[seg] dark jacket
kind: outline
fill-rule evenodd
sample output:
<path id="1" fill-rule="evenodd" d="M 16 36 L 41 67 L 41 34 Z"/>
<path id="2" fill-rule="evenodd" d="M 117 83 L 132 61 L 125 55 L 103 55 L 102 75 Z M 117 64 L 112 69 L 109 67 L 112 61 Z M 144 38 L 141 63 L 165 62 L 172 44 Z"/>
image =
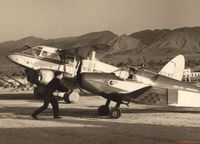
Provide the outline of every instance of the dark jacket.
<path id="1" fill-rule="evenodd" d="M 54 78 L 48 83 L 47 87 L 51 92 L 55 92 L 56 90 L 61 91 L 67 91 L 68 89 L 63 86 L 60 81 L 60 79 L 59 79 L 55 77 L 56 78 Z"/>

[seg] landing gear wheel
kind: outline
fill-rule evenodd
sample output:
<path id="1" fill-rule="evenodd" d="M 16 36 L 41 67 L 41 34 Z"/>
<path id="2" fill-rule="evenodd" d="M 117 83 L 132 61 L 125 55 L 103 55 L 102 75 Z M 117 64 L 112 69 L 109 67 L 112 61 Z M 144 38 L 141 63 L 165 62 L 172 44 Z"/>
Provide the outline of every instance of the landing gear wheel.
<path id="1" fill-rule="evenodd" d="M 98 110 L 98 114 L 101 116 L 105 116 L 109 114 L 109 110 L 110 111 L 108 106 L 103 105 L 99 107 Z"/>
<path id="2" fill-rule="evenodd" d="M 111 109 L 110 113 L 110 117 L 116 119 L 120 117 L 121 115 L 121 110 L 119 108 L 115 107 L 116 108 Z"/>

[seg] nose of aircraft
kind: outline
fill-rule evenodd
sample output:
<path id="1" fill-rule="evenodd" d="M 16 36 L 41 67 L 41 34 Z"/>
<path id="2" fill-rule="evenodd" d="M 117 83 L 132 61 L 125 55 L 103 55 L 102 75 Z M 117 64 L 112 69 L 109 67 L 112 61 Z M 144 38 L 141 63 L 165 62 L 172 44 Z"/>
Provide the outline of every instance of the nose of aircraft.
<path id="1" fill-rule="evenodd" d="M 82 73 L 80 77 L 79 82 L 80 85 L 85 88 L 86 87 L 91 84 L 90 81 L 92 78 L 90 74 L 86 73 Z"/>
<path id="2" fill-rule="evenodd" d="M 99 90 L 102 86 L 103 85 L 107 84 L 106 83 L 105 80 L 106 82 L 105 78 L 106 79 L 104 74 L 102 73 L 103 74 L 99 73 L 83 73 L 81 74 L 80 85 L 87 90 L 92 91 L 96 93 L 97 92 L 99 92 Z"/>
<path id="3" fill-rule="evenodd" d="M 91 73 L 82 73 L 79 80 L 79 84 L 81 87 L 82 88 L 90 92 L 95 93 L 96 93 L 96 88 L 93 82 L 93 74 Z"/>
<path id="4" fill-rule="evenodd" d="M 20 55 L 16 54 L 10 54 L 7 56 L 9 60 L 13 62 L 18 64 L 22 64 L 22 57 Z"/>
<path id="5" fill-rule="evenodd" d="M 11 54 L 7 56 L 9 60 L 10 60 L 14 62 L 16 61 L 16 56 L 13 54 Z"/>

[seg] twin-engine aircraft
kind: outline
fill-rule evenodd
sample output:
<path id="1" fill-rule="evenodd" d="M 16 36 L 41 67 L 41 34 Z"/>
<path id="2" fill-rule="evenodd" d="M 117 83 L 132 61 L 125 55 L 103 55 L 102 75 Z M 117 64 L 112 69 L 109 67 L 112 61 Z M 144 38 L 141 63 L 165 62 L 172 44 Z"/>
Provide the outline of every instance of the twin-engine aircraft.
<path id="1" fill-rule="evenodd" d="M 99 115 L 104 116 L 109 115 L 113 118 L 119 118 L 121 115 L 120 105 L 124 104 L 128 105 L 129 102 L 139 103 L 139 104 L 162 105 L 176 106 L 191 107 L 200 107 L 200 87 L 186 83 L 181 81 L 183 75 L 183 71 L 185 66 L 185 60 L 182 55 L 178 55 L 164 66 L 159 73 L 157 73 L 144 69 L 138 69 L 134 67 L 124 67 L 119 69 L 114 72 L 110 73 L 79 73 L 77 82 L 79 83 L 80 87 L 90 92 L 101 96 L 107 99 L 105 105 L 100 106 L 98 110 Z M 116 102 L 116 106 L 110 110 L 109 105 L 111 101 Z"/>
<path id="2" fill-rule="evenodd" d="M 35 84 L 36 86 L 34 89 L 34 96 L 37 98 L 41 97 L 43 93 L 45 90 L 45 85 L 53 78 L 55 70 L 56 71 L 60 71 L 64 73 L 64 76 L 68 78 L 68 79 L 67 83 L 71 82 L 75 78 L 79 63 L 79 59 L 81 58 L 83 63 L 82 66 L 81 71 L 84 72 L 110 72 L 114 71 L 118 68 L 99 61 L 95 58 L 95 50 L 100 47 L 105 47 L 104 45 L 100 44 L 92 47 L 88 46 L 72 48 L 73 49 L 62 49 L 46 46 L 39 46 L 31 47 L 27 46 L 26 50 L 9 54 L 8 57 L 11 61 L 25 68 L 25 71 L 27 76 L 27 80 L 31 83 Z M 70 102 L 70 96 L 66 95 L 67 96 L 63 98 L 66 102 Z M 65 82 L 65 86 L 69 89 L 71 89 L 72 85 L 73 84 L 66 84 Z M 72 100 L 74 96 L 76 96 L 78 101 L 79 97 L 79 93 L 75 93 L 75 95 L 71 96 Z M 59 92 L 61 93 L 57 93 L 57 95 L 62 96 L 60 95 L 64 96 L 64 93 Z"/>

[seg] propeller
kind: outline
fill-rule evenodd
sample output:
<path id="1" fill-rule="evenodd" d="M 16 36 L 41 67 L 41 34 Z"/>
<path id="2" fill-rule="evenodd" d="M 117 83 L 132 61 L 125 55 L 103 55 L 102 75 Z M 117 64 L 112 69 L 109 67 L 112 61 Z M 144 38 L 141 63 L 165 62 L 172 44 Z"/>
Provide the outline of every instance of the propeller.
<path id="1" fill-rule="evenodd" d="M 82 60 L 83 59 L 80 59 L 78 63 L 77 61 L 77 67 L 75 68 L 78 68 L 76 73 L 76 77 L 74 79 L 74 81 L 73 81 L 71 90 L 67 91 L 69 92 L 66 92 L 63 98 L 65 102 L 70 103 L 77 103 L 79 99 L 80 95 L 76 93 L 78 92 L 73 92 L 75 88 L 75 86 L 76 84 L 81 91 L 80 84 L 81 76 Z"/>
<path id="2" fill-rule="evenodd" d="M 77 80 L 80 80 L 81 74 L 82 63 L 82 59 L 80 58 L 79 62 L 80 60 L 79 66 L 77 72 Z"/>
<path id="3" fill-rule="evenodd" d="M 73 92 L 74 89 L 76 84 L 78 84 L 79 88 L 80 86 L 79 85 L 81 77 L 81 72 L 82 64 L 82 60 L 81 57 L 78 64 L 79 64 L 78 70 L 77 70 L 75 79 L 73 83 L 72 89 L 70 93 Z"/>
<path id="4" fill-rule="evenodd" d="M 28 49 L 32 47 L 26 44 L 25 47 L 29 48 Z"/>

